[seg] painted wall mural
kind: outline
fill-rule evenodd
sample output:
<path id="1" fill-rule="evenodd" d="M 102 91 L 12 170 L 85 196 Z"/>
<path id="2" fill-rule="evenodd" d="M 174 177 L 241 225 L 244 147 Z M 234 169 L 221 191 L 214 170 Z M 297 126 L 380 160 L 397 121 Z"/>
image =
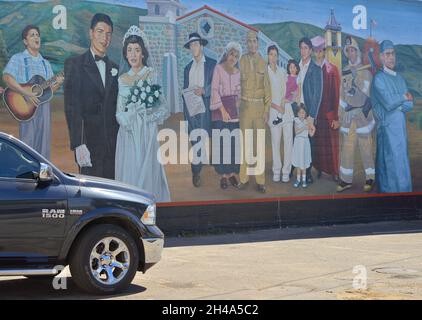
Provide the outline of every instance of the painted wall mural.
<path id="1" fill-rule="evenodd" d="M 18 137 L 66 172 L 98 176 L 123 182 L 152 192 L 159 202 L 172 202 L 264 199 L 268 198 L 422 192 L 422 170 L 418 167 L 422 157 L 422 59 L 422 2 L 393 0 L 355 1 L 295 1 L 291 0 L 254 2 L 250 0 L 230 1 L 163 0 L 133 1 L 129 0 L 101 1 L 0 1 L 0 92 L 3 97 L 0 108 L 0 130 Z"/>

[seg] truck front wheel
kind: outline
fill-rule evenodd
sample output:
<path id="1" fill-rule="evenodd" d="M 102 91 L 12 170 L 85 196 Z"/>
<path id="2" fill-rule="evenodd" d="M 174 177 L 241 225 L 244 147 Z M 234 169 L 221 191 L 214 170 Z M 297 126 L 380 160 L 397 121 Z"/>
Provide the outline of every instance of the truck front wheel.
<path id="1" fill-rule="evenodd" d="M 80 288 L 90 293 L 97 294 L 114 294 L 126 289 L 132 281 L 136 273 L 139 260 L 139 256 L 138 249 L 134 240 L 130 234 L 119 226 L 108 224 L 103 224 L 92 227 L 80 237 L 72 250 L 70 258 L 70 270 L 74 281 Z"/>

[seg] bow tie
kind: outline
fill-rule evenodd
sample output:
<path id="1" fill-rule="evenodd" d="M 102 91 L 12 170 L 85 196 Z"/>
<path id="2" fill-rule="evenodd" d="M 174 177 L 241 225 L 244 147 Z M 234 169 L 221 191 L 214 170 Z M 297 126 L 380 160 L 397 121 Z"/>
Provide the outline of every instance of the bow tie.
<path id="1" fill-rule="evenodd" d="M 95 55 L 95 59 L 96 63 L 98 61 L 102 61 L 106 63 L 108 59 L 107 56 L 102 57 L 97 55 Z"/>

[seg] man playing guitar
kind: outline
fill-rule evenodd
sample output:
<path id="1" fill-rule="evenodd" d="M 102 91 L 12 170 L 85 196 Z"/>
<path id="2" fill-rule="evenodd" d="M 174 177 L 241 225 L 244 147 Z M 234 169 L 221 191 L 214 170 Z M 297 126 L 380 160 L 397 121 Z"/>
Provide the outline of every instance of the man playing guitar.
<path id="1" fill-rule="evenodd" d="M 19 123 L 19 129 L 20 139 L 40 153 L 48 159 L 50 158 L 51 126 L 51 114 L 49 101 L 41 104 L 36 94 L 29 88 L 24 88 L 21 84 L 27 83 L 33 76 L 38 75 L 48 80 L 53 77 L 53 72 L 50 63 L 40 55 L 41 40 L 39 27 L 32 25 L 27 25 L 22 32 L 22 39 L 26 48 L 23 52 L 13 55 L 3 71 L 3 79 L 9 88 L 24 96 L 26 100 L 38 106 L 33 118 L 27 121 Z M 53 92 L 59 89 L 64 80 L 63 76 L 58 76 L 51 88 Z"/>

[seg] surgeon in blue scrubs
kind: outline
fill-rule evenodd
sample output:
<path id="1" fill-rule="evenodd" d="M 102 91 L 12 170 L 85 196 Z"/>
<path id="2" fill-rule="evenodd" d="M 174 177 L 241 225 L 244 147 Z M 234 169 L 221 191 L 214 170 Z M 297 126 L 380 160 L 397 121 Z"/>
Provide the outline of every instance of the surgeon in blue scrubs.
<path id="1" fill-rule="evenodd" d="M 406 121 L 406 113 L 413 109 L 413 96 L 409 91 L 405 81 L 401 75 L 394 71 L 396 64 L 396 52 L 393 43 L 389 40 L 384 40 L 380 46 L 380 55 L 383 66 L 374 77 L 371 93 L 371 99 L 376 120 L 377 126 L 376 176 L 378 190 L 383 193 L 412 192 L 412 182 L 409 162 L 408 149 L 408 143 Z"/>

